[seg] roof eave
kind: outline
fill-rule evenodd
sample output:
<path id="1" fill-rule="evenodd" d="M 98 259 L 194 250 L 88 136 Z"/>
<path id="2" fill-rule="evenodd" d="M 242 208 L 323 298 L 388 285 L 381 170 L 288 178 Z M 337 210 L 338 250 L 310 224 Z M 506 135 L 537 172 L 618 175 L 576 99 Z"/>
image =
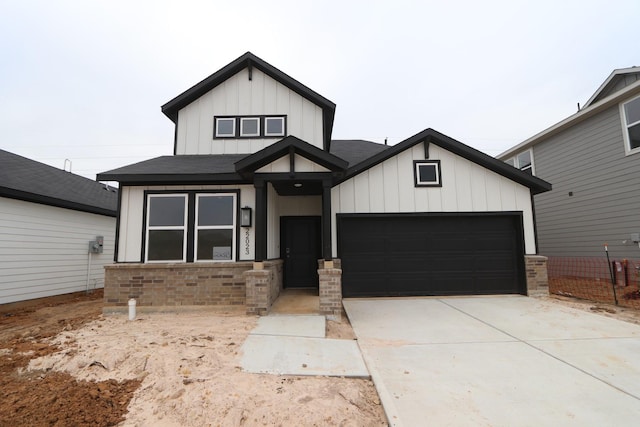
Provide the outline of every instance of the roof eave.
<path id="1" fill-rule="evenodd" d="M 116 216 L 116 210 L 109 209 L 96 206 L 79 203 L 47 196 L 13 189 L 5 187 L 0 187 L 0 197 L 4 197 L 29 202 L 78 211 L 107 216 L 114 217 Z"/>
<path id="2" fill-rule="evenodd" d="M 97 175 L 97 179 L 101 181 L 114 181 L 122 183 L 141 185 L 146 184 L 183 184 L 187 183 L 208 184 L 241 184 L 246 182 L 238 173 L 219 173 L 215 174 L 203 173 L 196 173 L 164 174 L 160 173 L 148 174 L 132 174 L 134 173 L 118 174 L 103 173 Z"/>
<path id="3" fill-rule="evenodd" d="M 552 136 L 600 112 L 605 109 L 610 107 L 618 103 L 623 99 L 634 95 L 640 93 L 640 80 L 590 106 L 585 108 L 563 120 L 540 132 L 496 156 L 497 159 L 504 160 L 523 150 L 527 149 L 539 142 Z"/>

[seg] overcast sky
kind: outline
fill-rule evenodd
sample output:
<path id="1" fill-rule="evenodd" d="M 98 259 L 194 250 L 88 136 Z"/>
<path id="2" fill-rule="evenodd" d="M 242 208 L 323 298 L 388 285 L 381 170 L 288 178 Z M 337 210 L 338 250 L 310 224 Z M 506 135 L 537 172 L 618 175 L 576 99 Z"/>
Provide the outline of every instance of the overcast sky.
<path id="1" fill-rule="evenodd" d="M 73 172 L 94 179 L 97 173 L 173 152 L 173 123 L 161 113 L 160 106 L 249 50 L 255 54 L 337 104 L 333 138 L 397 142 L 430 127 L 493 156 L 576 112 L 614 69 L 640 65 L 640 46 L 638 34 L 639 0 L 433 1 L 370 0 L 272 1 L 119 1 L 0 0 L 0 116 L 1 148 L 63 169 L 65 159 L 71 159 Z"/>

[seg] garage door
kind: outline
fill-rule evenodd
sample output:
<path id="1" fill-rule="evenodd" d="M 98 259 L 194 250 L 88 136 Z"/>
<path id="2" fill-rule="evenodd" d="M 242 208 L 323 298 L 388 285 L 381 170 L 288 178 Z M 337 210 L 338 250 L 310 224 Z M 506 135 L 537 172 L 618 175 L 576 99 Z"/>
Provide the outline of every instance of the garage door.
<path id="1" fill-rule="evenodd" d="M 338 215 L 338 254 L 342 261 L 343 297 L 372 296 L 403 296 L 507 294 L 526 293 L 524 270 L 524 251 L 521 215 L 496 214 L 473 215 Z"/>

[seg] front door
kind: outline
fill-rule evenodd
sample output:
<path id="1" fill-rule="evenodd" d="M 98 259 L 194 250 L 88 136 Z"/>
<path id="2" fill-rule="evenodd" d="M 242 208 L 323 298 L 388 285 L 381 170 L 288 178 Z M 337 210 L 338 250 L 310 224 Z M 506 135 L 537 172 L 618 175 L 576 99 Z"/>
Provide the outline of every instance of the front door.
<path id="1" fill-rule="evenodd" d="M 302 216 L 300 217 L 281 217 L 281 257 L 284 261 L 284 272 L 283 283 L 285 288 L 317 288 L 319 284 L 317 270 L 318 266 L 317 262 L 321 255 L 320 216 Z"/>

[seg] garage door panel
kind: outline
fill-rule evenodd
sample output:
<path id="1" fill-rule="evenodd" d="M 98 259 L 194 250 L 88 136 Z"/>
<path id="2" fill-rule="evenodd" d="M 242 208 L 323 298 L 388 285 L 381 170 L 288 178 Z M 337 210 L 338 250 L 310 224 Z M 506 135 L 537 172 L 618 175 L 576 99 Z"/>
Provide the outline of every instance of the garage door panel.
<path id="1" fill-rule="evenodd" d="M 462 295 L 508 293 L 524 293 L 523 251 L 521 218 L 515 215 L 447 216 L 430 215 L 420 216 L 390 215 L 383 216 L 350 215 L 339 217 L 338 247 L 343 269 L 343 296 L 442 295 Z"/>

